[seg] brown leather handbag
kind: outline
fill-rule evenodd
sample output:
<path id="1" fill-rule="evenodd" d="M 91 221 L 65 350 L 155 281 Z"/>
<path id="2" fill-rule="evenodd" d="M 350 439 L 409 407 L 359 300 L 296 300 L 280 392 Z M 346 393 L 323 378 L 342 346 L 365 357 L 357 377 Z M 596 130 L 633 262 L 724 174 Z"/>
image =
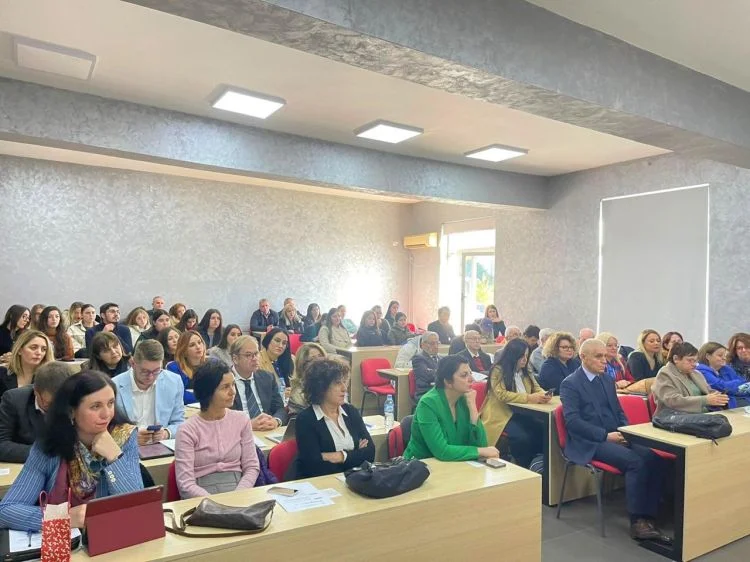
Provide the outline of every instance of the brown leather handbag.
<path id="1" fill-rule="evenodd" d="M 217 538 L 256 534 L 265 530 L 270 524 L 276 502 L 272 500 L 268 500 L 244 507 L 225 506 L 205 497 L 197 507 L 188 510 L 181 515 L 178 522 L 173 509 L 164 509 L 164 513 L 170 514 L 176 526 L 165 525 L 166 531 L 183 536 L 201 538 Z M 187 530 L 187 525 L 237 530 L 235 532 L 223 533 L 192 533 Z"/>

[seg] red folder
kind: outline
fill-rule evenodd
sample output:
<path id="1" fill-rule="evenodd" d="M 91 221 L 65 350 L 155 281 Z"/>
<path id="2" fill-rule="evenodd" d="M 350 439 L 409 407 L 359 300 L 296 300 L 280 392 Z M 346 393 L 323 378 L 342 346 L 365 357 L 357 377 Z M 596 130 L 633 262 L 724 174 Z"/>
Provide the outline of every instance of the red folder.
<path id="1" fill-rule="evenodd" d="M 85 524 L 88 541 L 88 555 L 94 556 L 164 537 L 165 533 L 162 506 L 162 486 L 157 486 L 131 493 L 96 499 L 87 504 Z"/>

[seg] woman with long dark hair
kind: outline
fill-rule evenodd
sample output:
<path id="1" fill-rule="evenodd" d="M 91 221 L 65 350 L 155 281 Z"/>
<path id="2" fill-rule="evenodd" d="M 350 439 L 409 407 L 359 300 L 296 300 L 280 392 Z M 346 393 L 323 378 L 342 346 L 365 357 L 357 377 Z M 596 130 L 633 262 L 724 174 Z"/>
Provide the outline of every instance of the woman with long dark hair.
<path id="1" fill-rule="evenodd" d="M 289 345 L 289 341 L 288 334 L 280 328 L 273 328 L 264 336 L 261 343 L 260 360 L 260 369 L 276 375 L 277 378 L 281 380 L 288 389 L 290 389 L 291 379 L 294 369 L 294 365 Z"/>
<path id="2" fill-rule="evenodd" d="M 207 348 L 210 348 L 218 345 L 222 338 L 223 327 L 222 329 L 223 321 L 221 313 L 218 309 L 212 308 L 207 310 L 196 328 L 203 338 Z"/>
<path id="3" fill-rule="evenodd" d="M 320 306 L 316 303 L 310 303 L 307 308 L 307 312 L 304 318 L 303 323 L 303 328 L 306 330 L 308 327 L 320 322 L 321 314 Z"/>
<path id="4" fill-rule="evenodd" d="M 192 309 L 187 309 L 182 316 L 176 327 L 180 332 L 183 332 L 191 330 L 198 330 L 198 323 L 199 319 L 197 313 Z"/>
<path id="5" fill-rule="evenodd" d="M 0 356 L 10 352 L 12 350 L 13 344 L 22 331 L 29 327 L 30 321 L 30 313 L 29 309 L 22 305 L 12 305 L 6 312 L 0 328 Z"/>
<path id="6" fill-rule="evenodd" d="M 243 335 L 240 327 L 236 324 L 230 324 L 225 327 L 220 341 L 218 345 L 207 350 L 209 356 L 220 360 L 230 368 L 234 365 L 229 350 L 236 339 Z"/>
<path id="7" fill-rule="evenodd" d="M 395 325 L 396 321 L 395 315 L 399 312 L 400 304 L 397 300 L 391 300 L 388 305 L 384 319 L 388 324 L 391 328 Z"/>
<path id="8" fill-rule="evenodd" d="M 331 308 L 326 316 L 325 321 L 322 321 L 318 334 L 318 341 L 324 348 L 328 352 L 335 353 L 337 348 L 348 348 L 352 346 L 352 341 L 348 331 L 342 324 L 340 313 L 337 308 Z"/>
<path id="9" fill-rule="evenodd" d="M 169 363 L 175 360 L 175 355 L 178 343 L 181 333 L 175 328 L 170 326 L 160 331 L 157 337 L 157 340 L 162 346 L 164 350 L 164 363 L 163 361 L 164 368 Z"/>
<path id="10" fill-rule="evenodd" d="M 114 333 L 102 331 L 96 334 L 92 340 L 89 360 L 83 365 L 83 369 L 94 370 L 108 375 L 112 377 L 125 372 L 130 368 L 130 356 L 124 352 L 120 339 Z"/>
<path id="11" fill-rule="evenodd" d="M 46 492 L 48 504 L 60 504 L 71 500 L 71 527 L 83 527 L 86 512 L 85 504 L 93 499 L 132 492 L 144 488 L 140 470 L 136 428 L 115 409 L 116 390 L 106 375 L 93 371 L 85 371 L 69 377 L 57 392 L 45 420 L 45 429 L 40 439 L 32 446 L 29 456 L 18 477 L 0 503 L 0 526 L 21 531 L 40 531 L 42 522 L 42 511 L 39 505 L 40 492 Z"/>
<path id="12" fill-rule="evenodd" d="M 46 334 L 53 346 L 53 353 L 56 360 L 72 360 L 75 355 L 72 338 L 68 334 L 62 318 L 62 314 L 59 308 L 55 306 L 47 306 L 43 310 L 39 318 L 39 329 Z"/>
<path id="13" fill-rule="evenodd" d="M 384 328 L 377 325 L 377 318 L 376 313 L 371 310 L 367 310 L 363 314 L 356 336 L 358 347 L 379 346 L 386 345 L 388 332 Z"/>
<path id="14" fill-rule="evenodd" d="M 480 412 L 488 438 L 488 443 L 497 443 L 503 431 L 507 434 L 512 455 L 518 465 L 528 468 L 536 455 L 543 452 L 543 428 L 532 420 L 523 416 L 515 416 L 507 403 L 531 403 L 538 404 L 550 402 L 551 396 L 546 395 L 528 370 L 529 345 L 522 339 L 513 339 L 506 344 L 497 361 L 490 371 L 486 398 Z"/>

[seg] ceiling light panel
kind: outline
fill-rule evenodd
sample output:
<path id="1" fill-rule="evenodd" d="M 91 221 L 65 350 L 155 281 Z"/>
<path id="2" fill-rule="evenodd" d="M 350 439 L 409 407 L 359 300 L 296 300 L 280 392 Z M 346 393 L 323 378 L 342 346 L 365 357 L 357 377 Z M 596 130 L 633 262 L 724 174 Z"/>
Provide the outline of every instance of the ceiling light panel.
<path id="1" fill-rule="evenodd" d="M 528 150 L 525 149 L 509 147 L 496 144 L 472 151 L 465 154 L 466 157 L 488 161 L 496 163 L 528 154 Z"/>
<path id="2" fill-rule="evenodd" d="M 357 137 L 370 139 L 393 144 L 399 143 L 424 133 L 423 129 L 380 120 L 364 126 L 354 132 Z"/>
<path id="3" fill-rule="evenodd" d="M 245 115 L 261 119 L 265 119 L 277 111 L 286 104 L 285 100 L 236 88 L 229 87 L 224 89 L 217 99 L 212 105 L 215 108 Z"/>
<path id="4" fill-rule="evenodd" d="M 79 50 L 23 37 L 13 36 L 13 50 L 15 62 L 19 67 L 33 70 L 61 75 L 82 80 L 87 80 L 92 76 L 97 59 L 95 55 Z"/>

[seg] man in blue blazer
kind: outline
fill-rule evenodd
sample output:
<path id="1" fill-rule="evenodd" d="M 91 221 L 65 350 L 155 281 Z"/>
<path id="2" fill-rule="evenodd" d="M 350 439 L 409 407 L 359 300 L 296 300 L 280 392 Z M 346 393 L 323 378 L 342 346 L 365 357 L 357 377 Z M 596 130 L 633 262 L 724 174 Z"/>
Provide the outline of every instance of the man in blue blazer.
<path id="1" fill-rule="evenodd" d="M 117 388 L 116 407 L 138 426 L 138 443 L 142 445 L 166 439 L 173 439 L 180 424 L 184 422 L 183 384 L 180 376 L 161 368 L 165 350 L 157 340 L 146 340 L 138 343 L 131 361 L 131 369 L 114 377 L 113 382 Z M 156 425 L 163 426 L 159 431 L 148 431 L 147 427 Z"/>
<path id="2" fill-rule="evenodd" d="M 577 464 L 584 465 L 596 460 L 618 468 L 625 475 L 627 504 L 631 522 L 631 537 L 637 540 L 664 540 L 663 535 L 654 524 L 662 494 L 662 488 L 666 468 L 663 460 L 648 448 L 637 445 L 629 445 L 617 427 L 629 425 L 617 398 L 614 381 L 606 374 L 606 352 L 604 344 L 598 340 L 588 339 L 582 345 L 580 351 L 582 366 L 562 381 L 560 392 L 568 436 L 564 453 L 566 457 Z"/>

